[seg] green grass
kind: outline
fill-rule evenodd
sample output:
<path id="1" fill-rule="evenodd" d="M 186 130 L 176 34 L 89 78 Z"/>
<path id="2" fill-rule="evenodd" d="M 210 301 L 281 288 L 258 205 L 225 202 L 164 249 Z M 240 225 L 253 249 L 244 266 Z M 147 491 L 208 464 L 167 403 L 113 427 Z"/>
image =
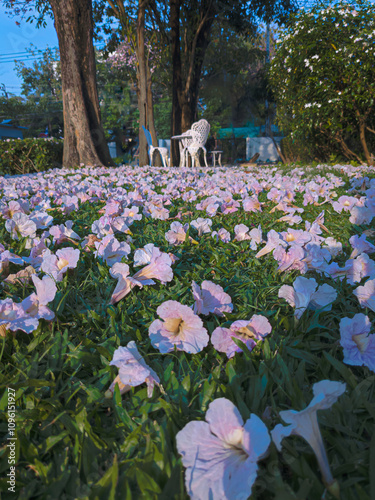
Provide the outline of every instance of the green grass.
<path id="1" fill-rule="evenodd" d="M 17 401 L 16 440 L 16 495 L 7 492 L 8 450 L 4 444 L 0 449 L 0 488 L 3 499 L 156 499 L 167 500 L 188 498 L 184 486 L 184 470 L 175 445 L 175 434 L 192 420 L 202 420 L 210 402 L 219 397 L 226 397 L 236 405 L 245 420 L 251 412 L 261 417 L 270 431 L 280 420 L 278 412 L 285 409 L 303 410 L 312 398 L 312 385 L 324 378 L 346 382 L 348 390 L 331 409 L 318 412 L 319 420 L 333 475 L 339 481 L 343 500 L 372 500 L 375 496 L 375 453 L 375 374 L 366 368 L 345 365 L 339 341 L 339 321 L 361 311 L 348 283 L 321 278 L 317 273 L 307 273 L 320 283 L 327 282 L 338 290 L 338 297 L 331 312 L 306 311 L 299 322 L 295 321 L 292 308 L 277 295 L 281 284 L 292 284 L 298 273 L 277 273 L 277 263 L 270 254 L 258 260 L 247 242 L 215 243 L 210 235 L 199 236 L 190 230 L 198 245 L 169 246 L 164 236 L 171 222 L 144 218 L 132 225 L 133 250 L 152 242 L 164 251 L 172 252 L 180 258 L 173 266 L 174 278 L 171 283 L 135 289 L 115 306 L 108 304 L 116 282 L 109 274 L 109 266 L 82 251 L 78 267 L 65 276 L 50 307 L 58 317 L 52 324 L 42 321 L 38 329 L 29 335 L 20 331 L 0 339 L 1 433 L 7 435 L 7 387 L 15 387 Z M 233 298 L 234 310 L 224 318 L 209 316 L 204 323 L 210 334 L 218 325 L 227 326 L 234 320 L 250 318 L 254 314 L 265 314 L 273 327 L 272 333 L 251 352 L 244 352 L 229 360 L 210 345 L 197 355 L 178 352 L 163 355 L 151 347 L 147 329 L 156 316 L 156 309 L 162 302 L 172 299 L 187 305 L 193 304 L 191 281 L 213 280 Z M 260 500 L 321 499 L 325 490 L 313 451 L 301 438 L 284 439 L 281 454 L 272 443 L 269 456 L 259 463 L 259 472 L 251 498 Z M 152 398 L 147 398 L 146 386 L 142 385 L 121 396 L 117 389 L 111 400 L 103 396 L 119 370 L 109 365 L 114 350 L 134 339 L 141 353 L 160 378 L 162 389 L 155 388 Z M 254 228 L 261 223 L 264 234 L 270 229 L 285 230 L 287 224 L 276 222 L 282 212 L 268 213 L 275 204 L 263 193 L 258 197 L 265 204 L 263 213 L 255 214 L 241 211 L 213 217 L 212 231 L 224 227 L 233 234 L 234 225 L 242 223 Z M 325 208 L 325 224 L 333 236 L 342 242 L 347 259 L 350 253 L 348 238 L 369 228 L 352 226 L 346 213 L 339 215 L 328 205 L 317 207 L 308 205 L 301 217 L 311 222 Z M 55 224 L 71 219 L 78 234 L 85 237 L 103 204 L 84 203 L 79 211 L 65 216 L 56 210 L 52 212 Z M 31 284 L 22 287 L 13 285 L 2 288 L 2 299 L 10 297 L 19 302 L 34 290 Z M 183 223 L 206 214 L 194 208 L 197 202 L 190 204 L 177 201 L 170 211 L 171 218 L 179 211 L 193 211 L 194 216 L 184 217 Z M 28 255 L 22 248 L 24 241 L 12 241 L 2 222 L 0 237 L 16 254 Z M 348 190 L 348 178 L 345 186 L 335 190 L 339 196 Z M 328 170 L 311 171 L 310 176 L 328 174 Z M 299 193 L 294 204 L 302 206 L 302 197 Z M 372 322 L 375 318 L 373 311 L 365 310 Z M 16 273 L 20 268 L 11 264 L 11 270 Z"/>

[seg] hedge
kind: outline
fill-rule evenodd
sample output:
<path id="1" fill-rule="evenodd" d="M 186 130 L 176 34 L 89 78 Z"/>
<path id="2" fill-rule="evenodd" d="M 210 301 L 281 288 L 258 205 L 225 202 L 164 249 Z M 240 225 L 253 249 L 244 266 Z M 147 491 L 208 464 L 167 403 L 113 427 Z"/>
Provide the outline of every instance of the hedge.
<path id="1" fill-rule="evenodd" d="M 0 140 L 0 175 L 9 175 L 24 174 L 43 171 L 62 166 L 63 144 L 63 140 L 54 138 L 27 138 L 25 139 L 8 139 Z"/>

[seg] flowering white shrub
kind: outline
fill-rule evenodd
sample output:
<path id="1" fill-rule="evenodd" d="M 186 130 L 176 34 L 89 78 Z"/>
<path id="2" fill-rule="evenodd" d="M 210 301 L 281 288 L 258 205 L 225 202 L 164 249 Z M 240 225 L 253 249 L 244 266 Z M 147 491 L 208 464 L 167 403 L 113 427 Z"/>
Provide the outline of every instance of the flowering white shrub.
<path id="1" fill-rule="evenodd" d="M 375 34 L 375 6 L 365 0 L 357 4 L 341 2 L 321 10 L 317 6 L 309 12 L 301 10 L 291 20 L 285 29 L 279 41 L 270 69 L 270 79 L 277 105 L 277 115 L 279 124 L 284 131 L 291 132 L 293 138 L 297 138 L 312 144 L 317 141 L 334 147 L 350 160 L 360 161 L 364 157 L 369 165 L 372 161 L 370 140 L 374 140 L 375 128 L 375 68 L 374 64 Z"/>

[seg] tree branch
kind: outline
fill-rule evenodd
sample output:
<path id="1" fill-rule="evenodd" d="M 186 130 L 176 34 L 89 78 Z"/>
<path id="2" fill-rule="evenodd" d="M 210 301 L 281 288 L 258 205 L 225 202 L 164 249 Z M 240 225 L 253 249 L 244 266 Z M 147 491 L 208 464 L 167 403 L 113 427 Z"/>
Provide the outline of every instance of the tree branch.
<path id="1" fill-rule="evenodd" d="M 119 19 L 120 15 L 119 11 L 112 0 L 108 0 L 108 2 L 114 13 L 117 18 Z"/>

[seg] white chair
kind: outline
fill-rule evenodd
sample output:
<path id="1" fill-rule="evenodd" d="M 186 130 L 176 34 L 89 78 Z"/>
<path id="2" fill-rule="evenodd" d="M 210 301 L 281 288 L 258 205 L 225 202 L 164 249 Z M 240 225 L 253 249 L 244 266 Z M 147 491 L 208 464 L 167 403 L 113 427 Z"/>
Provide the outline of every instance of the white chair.
<path id="1" fill-rule="evenodd" d="M 148 145 L 148 154 L 150 162 L 150 166 L 152 166 L 153 162 L 153 158 L 154 152 L 158 151 L 162 159 L 163 165 L 165 169 L 169 164 L 168 152 L 168 148 L 164 147 L 154 147 L 152 143 L 152 139 L 151 134 L 144 126 L 142 126 Z"/>
<path id="2" fill-rule="evenodd" d="M 185 167 L 186 164 L 187 166 L 187 153 L 189 145 L 191 144 L 193 140 L 191 130 L 188 130 L 181 134 L 183 136 L 189 136 L 186 138 L 181 138 L 179 141 L 180 161 L 180 167 Z"/>
<path id="3" fill-rule="evenodd" d="M 197 165 L 199 165 L 199 150 L 202 149 L 204 154 L 204 161 L 207 168 L 208 168 L 207 160 L 206 156 L 208 152 L 204 146 L 207 140 L 209 134 L 210 128 L 210 124 L 204 119 L 202 119 L 197 122 L 193 123 L 192 127 L 190 132 L 193 137 L 192 141 L 187 148 L 187 152 L 191 155 L 192 161 L 192 167 L 196 166 L 195 165 L 195 161 L 197 161 Z"/>

